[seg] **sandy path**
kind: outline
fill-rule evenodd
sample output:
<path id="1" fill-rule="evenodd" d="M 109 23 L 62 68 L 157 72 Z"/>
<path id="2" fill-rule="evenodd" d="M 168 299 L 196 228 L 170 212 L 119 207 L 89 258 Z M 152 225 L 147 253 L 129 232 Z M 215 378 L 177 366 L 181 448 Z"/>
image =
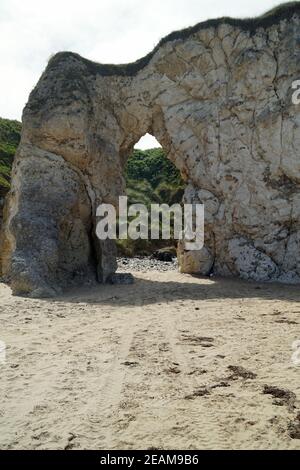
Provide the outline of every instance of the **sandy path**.
<path id="1" fill-rule="evenodd" d="M 73 291 L 56 300 L 37 300 L 12 297 L 9 288 L 0 283 L 0 339 L 7 343 L 6 363 L 0 365 L 0 449 L 45 449 L 52 448 L 144 449 L 275 448 L 300 449 L 300 402 L 300 367 L 291 363 L 292 343 L 300 337 L 300 286 L 259 285 L 240 281 L 199 279 L 174 272 L 136 273 L 137 282 L 131 286 L 104 286 Z M 277 397 L 263 393 L 265 384 L 286 390 Z M 230 366 L 239 366 L 245 369 L 234 369 Z"/>

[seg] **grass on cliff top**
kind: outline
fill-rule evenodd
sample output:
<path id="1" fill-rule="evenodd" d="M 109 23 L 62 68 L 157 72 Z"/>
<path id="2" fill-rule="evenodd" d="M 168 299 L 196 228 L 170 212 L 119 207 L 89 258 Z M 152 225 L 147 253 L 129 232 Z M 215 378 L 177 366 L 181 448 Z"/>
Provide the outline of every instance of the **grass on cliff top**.
<path id="1" fill-rule="evenodd" d="M 62 61 L 69 57 L 76 58 L 86 65 L 88 73 L 95 74 L 99 74 L 105 76 L 117 75 L 132 76 L 136 74 L 148 64 L 156 52 L 166 43 L 177 40 L 184 40 L 204 29 L 212 27 L 217 27 L 222 24 L 226 24 L 237 27 L 253 35 L 259 27 L 265 29 L 286 19 L 290 20 L 295 13 L 300 14 L 300 1 L 294 1 L 281 4 L 261 15 L 257 17 L 240 19 L 228 17 L 223 17 L 215 19 L 211 19 L 198 23 L 194 26 L 173 32 L 162 38 L 155 48 L 145 56 L 135 62 L 127 64 L 102 64 L 91 61 L 80 56 L 79 54 L 71 52 L 60 52 L 55 55 L 49 60 L 48 67 L 54 68 Z"/>

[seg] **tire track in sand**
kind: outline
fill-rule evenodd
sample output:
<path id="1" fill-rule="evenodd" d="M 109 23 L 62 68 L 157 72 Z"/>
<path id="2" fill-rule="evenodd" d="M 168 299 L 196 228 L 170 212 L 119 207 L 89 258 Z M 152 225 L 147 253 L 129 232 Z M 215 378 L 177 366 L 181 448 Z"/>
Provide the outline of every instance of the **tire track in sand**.
<path id="1" fill-rule="evenodd" d="M 141 319 L 142 308 L 136 304 L 122 312 L 122 317 L 128 317 L 120 319 L 120 323 L 123 327 L 119 332 L 118 342 L 114 354 L 114 358 L 109 370 L 99 383 L 98 392 L 94 397 L 89 399 L 85 412 L 88 422 L 86 431 L 89 436 L 88 447 L 102 449 L 113 449 L 116 438 L 114 434 L 114 424 L 118 418 L 118 412 L 119 406 L 122 400 L 122 391 L 125 384 L 125 377 L 127 372 L 125 363 L 130 353 L 130 349 Z M 95 443 L 91 444 L 91 435 Z M 81 442 L 80 447 L 84 444 Z"/>

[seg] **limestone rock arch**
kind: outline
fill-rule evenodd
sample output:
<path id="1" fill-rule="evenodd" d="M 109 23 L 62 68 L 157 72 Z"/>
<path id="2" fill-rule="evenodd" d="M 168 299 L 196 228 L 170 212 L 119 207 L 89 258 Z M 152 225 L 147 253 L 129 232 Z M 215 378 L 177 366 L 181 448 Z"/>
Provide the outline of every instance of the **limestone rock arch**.
<path id="1" fill-rule="evenodd" d="M 209 21 L 167 36 L 149 55 L 135 63 L 121 66 L 96 64 L 70 52 L 59 53 L 52 57 L 24 109 L 22 136 L 13 167 L 12 185 L 6 204 L 3 231 L 1 237 L 1 272 L 11 283 L 15 293 L 25 293 L 36 296 L 54 294 L 62 287 L 97 276 L 102 283 L 117 269 L 113 242 L 100 242 L 95 236 L 95 210 L 100 202 L 116 203 L 118 196 L 124 193 L 123 167 L 134 145 L 145 132 L 153 134 L 163 146 L 168 156 L 180 170 L 187 184 L 184 198 L 188 202 L 205 202 L 206 229 L 205 248 L 200 252 L 179 252 L 182 271 L 241 276 L 248 279 L 299 281 L 300 271 L 300 120 L 299 107 L 292 103 L 292 82 L 300 78 L 300 14 L 299 1 L 278 8 L 262 17 L 251 20 L 222 19 Z"/>

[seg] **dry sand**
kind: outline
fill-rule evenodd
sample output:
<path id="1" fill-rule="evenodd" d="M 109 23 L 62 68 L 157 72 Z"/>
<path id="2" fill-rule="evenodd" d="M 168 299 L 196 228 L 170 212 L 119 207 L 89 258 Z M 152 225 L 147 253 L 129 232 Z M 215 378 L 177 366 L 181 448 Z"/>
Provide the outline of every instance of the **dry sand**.
<path id="1" fill-rule="evenodd" d="M 128 286 L 102 286 L 72 291 L 55 300 L 37 300 L 13 297 L 8 287 L 0 284 L 0 339 L 7 344 L 6 363 L 0 364 L 0 449 L 6 449 L 235 449 L 300 449 L 300 386 L 300 367 L 291 363 L 292 343 L 300 337 L 300 286 L 260 285 L 235 280 L 201 279 L 172 272 L 136 273 L 136 284 Z"/>

